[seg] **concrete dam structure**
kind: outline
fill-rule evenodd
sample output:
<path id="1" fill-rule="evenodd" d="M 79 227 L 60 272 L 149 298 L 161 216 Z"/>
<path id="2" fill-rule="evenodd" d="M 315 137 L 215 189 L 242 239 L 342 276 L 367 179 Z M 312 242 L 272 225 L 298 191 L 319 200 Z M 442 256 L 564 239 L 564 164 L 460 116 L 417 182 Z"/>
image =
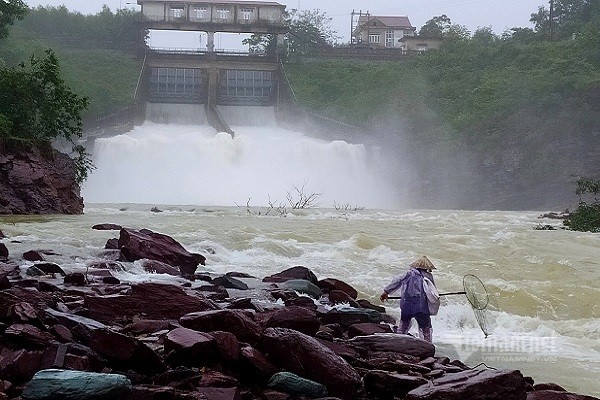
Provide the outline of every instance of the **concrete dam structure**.
<path id="1" fill-rule="evenodd" d="M 142 107 L 149 103 L 201 104 L 205 106 L 208 122 L 219 131 L 233 133 L 219 114 L 216 106 L 279 106 L 282 81 L 278 53 L 226 52 L 215 49 L 215 33 L 241 33 L 274 35 L 279 49 L 288 30 L 284 24 L 283 17 L 285 6 L 275 2 L 186 0 L 137 0 L 142 9 L 142 30 L 204 31 L 207 35 L 207 45 L 205 50 L 157 49 L 147 49 L 136 93 L 136 101 Z"/>

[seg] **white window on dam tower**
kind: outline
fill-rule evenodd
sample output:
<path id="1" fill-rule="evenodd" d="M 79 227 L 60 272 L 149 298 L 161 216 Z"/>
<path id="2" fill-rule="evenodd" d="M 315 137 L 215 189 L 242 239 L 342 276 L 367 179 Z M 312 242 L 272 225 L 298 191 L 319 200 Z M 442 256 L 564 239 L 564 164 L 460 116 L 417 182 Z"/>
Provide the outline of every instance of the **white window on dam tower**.
<path id="1" fill-rule="evenodd" d="M 185 10 L 184 6 L 180 6 L 178 5 L 176 6 L 171 6 L 169 10 L 169 14 L 170 20 L 180 20 L 184 18 L 185 16 Z"/>
<path id="2" fill-rule="evenodd" d="M 207 18 L 208 12 L 207 7 L 203 6 L 195 6 L 192 10 L 191 16 L 193 20 L 202 21 L 206 20 Z"/>
<path id="3" fill-rule="evenodd" d="M 254 12 L 255 12 L 254 8 L 242 7 L 244 8 L 240 8 L 241 18 L 242 16 L 242 21 L 247 22 L 254 20 Z"/>
<path id="4" fill-rule="evenodd" d="M 230 17 L 231 12 L 229 8 L 217 8 L 217 17 L 219 21 L 227 21 L 231 18 Z"/>

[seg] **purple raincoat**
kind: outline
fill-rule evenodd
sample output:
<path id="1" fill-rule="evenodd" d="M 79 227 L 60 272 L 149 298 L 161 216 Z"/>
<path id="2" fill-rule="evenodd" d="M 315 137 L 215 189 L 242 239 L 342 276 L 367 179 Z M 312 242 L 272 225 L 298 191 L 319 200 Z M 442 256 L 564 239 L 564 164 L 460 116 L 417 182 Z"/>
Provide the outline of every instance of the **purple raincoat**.
<path id="1" fill-rule="evenodd" d="M 414 316 L 419 313 L 424 313 L 430 315 L 427 298 L 423 288 L 423 278 L 426 277 L 434 282 L 433 276 L 430 272 L 410 267 L 406 273 L 398 276 L 388 285 L 383 289 L 386 293 L 390 294 L 400 289 L 400 297 L 401 295 L 400 306 L 402 315 L 407 316 Z"/>

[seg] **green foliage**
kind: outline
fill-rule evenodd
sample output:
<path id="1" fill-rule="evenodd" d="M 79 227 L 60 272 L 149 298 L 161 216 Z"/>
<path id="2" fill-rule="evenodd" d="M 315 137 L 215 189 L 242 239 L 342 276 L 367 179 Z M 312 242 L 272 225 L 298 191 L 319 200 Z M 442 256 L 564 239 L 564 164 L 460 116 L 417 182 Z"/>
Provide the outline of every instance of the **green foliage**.
<path id="1" fill-rule="evenodd" d="M 92 15 L 84 15 L 80 13 L 71 12 L 64 6 L 54 7 L 50 6 L 33 8 L 20 25 L 24 30 L 44 39 L 53 45 L 76 47 L 91 47 L 109 49 L 134 49 L 136 40 L 141 39 L 147 32 L 140 31 L 138 22 L 141 17 L 140 13 L 129 9 L 121 9 L 113 13 L 105 4 L 99 13 Z"/>
<path id="2" fill-rule="evenodd" d="M 96 168 L 93 164 L 91 160 L 91 154 L 87 153 L 85 147 L 81 145 L 73 145 L 72 151 L 74 154 L 73 160 L 75 164 L 76 175 L 75 179 L 78 184 L 82 184 L 88 177 L 90 172 Z"/>
<path id="3" fill-rule="evenodd" d="M 30 57 L 29 67 L 23 63 L 17 68 L 0 68 L 0 112 L 9 123 L 9 130 L 4 132 L 5 136 L 18 137 L 44 141 L 60 137 L 69 140 L 82 135 L 82 124 L 80 112 L 88 106 L 88 99 L 79 97 L 66 86 L 61 76 L 58 59 L 52 50 L 47 50 L 44 58 Z"/>
<path id="4" fill-rule="evenodd" d="M 571 214 L 569 218 L 564 221 L 565 225 L 576 231 L 593 232 L 600 232 L 600 202 L 597 196 L 600 195 L 600 180 L 594 180 L 586 178 L 580 178 L 577 182 L 576 194 L 580 197 L 578 209 L 575 212 Z M 586 203 L 582 197 L 586 195 L 593 195 L 594 199 L 590 204 Z"/>
<path id="5" fill-rule="evenodd" d="M 434 17 L 426 22 L 421 28 L 419 32 L 419 36 L 426 38 L 442 38 L 445 32 L 451 24 L 451 20 L 447 15 L 443 14 L 444 15 Z"/>
<path id="6" fill-rule="evenodd" d="M 129 106 L 133 103 L 135 90 L 142 62 L 132 51 L 126 52 L 119 48 L 128 46 L 134 36 L 124 35 L 121 42 L 112 42 L 102 39 L 97 40 L 85 33 L 80 40 L 67 40 L 58 36 L 58 29 L 70 30 L 75 35 L 82 33 L 74 28 L 66 28 L 61 26 L 71 19 L 82 18 L 86 20 L 100 21 L 92 16 L 83 16 L 60 8 L 38 8 L 31 11 L 24 20 L 15 24 L 9 37 L 0 41 L 0 66 L 2 58 L 7 66 L 16 66 L 23 60 L 28 59 L 32 54 L 42 58 L 45 50 L 52 47 L 61 62 L 61 68 L 64 80 L 73 91 L 89 98 L 90 102 L 89 106 L 81 115 L 87 119 L 109 114 Z M 126 19 L 128 25 L 137 26 L 132 19 Z M 120 11 L 111 18 L 118 21 L 117 14 L 122 15 Z M 108 20 L 107 14 L 104 10 L 101 14 Z M 58 18 L 64 12 L 64 21 Z M 104 26 L 98 21 L 97 28 Z M 43 15 L 50 19 L 45 22 Z M 30 17 L 36 20 L 30 22 Z M 110 37 L 109 32 L 104 37 Z"/>
<path id="7" fill-rule="evenodd" d="M 6 37 L 8 34 L 8 26 L 13 24 L 15 20 L 20 20 L 24 18 L 27 13 L 28 8 L 26 4 L 21 0 L 0 0 L 0 38 Z"/>

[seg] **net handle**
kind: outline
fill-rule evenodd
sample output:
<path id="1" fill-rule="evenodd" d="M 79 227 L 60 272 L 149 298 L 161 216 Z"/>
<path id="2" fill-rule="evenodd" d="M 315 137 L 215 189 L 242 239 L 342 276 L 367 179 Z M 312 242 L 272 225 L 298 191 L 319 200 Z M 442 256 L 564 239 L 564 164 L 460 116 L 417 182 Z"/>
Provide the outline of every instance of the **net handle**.
<path id="1" fill-rule="evenodd" d="M 440 293 L 439 296 L 443 296 L 458 295 L 463 295 L 467 293 L 465 291 L 461 291 L 459 292 L 454 292 L 444 293 Z M 386 298 L 392 300 L 397 299 L 401 299 L 401 296 L 389 296 Z"/>

